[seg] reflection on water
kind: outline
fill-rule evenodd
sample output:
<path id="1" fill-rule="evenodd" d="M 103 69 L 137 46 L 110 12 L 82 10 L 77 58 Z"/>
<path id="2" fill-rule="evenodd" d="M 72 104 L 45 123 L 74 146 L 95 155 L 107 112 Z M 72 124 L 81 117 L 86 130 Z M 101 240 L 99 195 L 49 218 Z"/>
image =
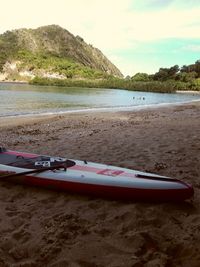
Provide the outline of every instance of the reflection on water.
<path id="1" fill-rule="evenodd" d="M 152 93 L 129 91 L 117 89 L 87 88 L 73 88 L 50 86 L 35 86 L 26 84 L 22 84 L 0 83 L 0 116 L 5 116 L 29 114 L 47 113 L 49 112 L 53 113 L 72 110 L 76 110 L 90 108 L 97 108 L 122 107 L 126 108 L 148 105 L 154 105 L 164 103 L 172 103 L 192 101 L 200 98 L 200 95 L 186 94 L 170 94 Z"/>

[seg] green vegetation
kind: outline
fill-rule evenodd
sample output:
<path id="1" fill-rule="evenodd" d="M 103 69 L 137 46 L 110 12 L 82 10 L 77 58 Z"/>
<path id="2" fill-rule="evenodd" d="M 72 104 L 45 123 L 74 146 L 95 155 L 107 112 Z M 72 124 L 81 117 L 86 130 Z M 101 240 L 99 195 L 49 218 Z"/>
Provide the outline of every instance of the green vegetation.
<path id="1" fill-rule="evenodd" d="M 189 90 L 200 91 L 200 85 L 199 81 L 200 77 L 200 59 L 193 64 L 187 66 L 185 65 L 180 68 L 179 67 L 178 65 L 173 66 L 169 68 L 160 68 L 158 72 L 153 75 L 151 75 L 151 79 L 155 81 L 160 81 L 162 82 L 171 81 L 176 91 L 177 90 Z"/>
<path id="2" fill-rule="evenodd" d="M 0 36 L 0 72 L 6 72 L 8 80 L 24 80 L 28 81 L 32 84 L 78 87 L 120 88 L 130 90 L 158 92 L 174 92 L 178 90 L 193 90 L 200 91 L 200 60 L 190 65 L 180 67 L 176 65 L 169 68 L 161 68 L 155 74 L 149 75 L 145 73 L 137 73 L 131 77 L 122 78 L 122 74 L 99 50 L 84 42 L 83 38 L 76 36 L 56 25 L 41 27 L 35 30 L 27 29 L 22 29 L 14 31 L 8 31 Z"/>
<path id="3" fill-rule="evenodd" d="M 0 72 L 2 72 L 5 63 L 19 60 L 24 61 L 18 67 L 22 70 L 27 71 L 27 68 L 33 70 L 49 70 L 53 72 L 57 72 L 61 75 L 63 75 L 67 78 L 71 78 L 80 77 L 92 79 L 105 78 L 108 73 L 115 76 L 123 77 L 120 71 L 104 56 L 100 50 L 88 44 L 79 36 L 76 37 L 66 30 L 56 25 L 51 25 L 49 26 L 40 27 L 34 30 L 32 29 L 21 29 L 12 31 L 8 31 L 0 36 Z"/>
<path id="4" fill-rule="evenodd" d="M 171 93 L 177 90 L 175 88 L 173 83 L 169 81 L 165 82 L 152 81 L 148 82 L 137 82 L 129 80 L 122 79 L 116 78 L 103 79 L 95 80 L 83 79 L 79 80 L 75 79 L 58 79 L 35 77 L 34 79 L 29 82 L 32 84 L 44 85 L 47 86 L 47 85 L 54 86 L 77 87 L 98 88 L 103 88 L 122 89 L 138 91 L 160 92 L 165 93 Z"/>
<path id="5" fill-rule="evenodd" d="M 83 78 L 92 79 L 107 78 L 108 76 L 107 74 L 99 70 L 93 69 L 91 68 L 75 62 L 71 59 L 63 58 L 59 56 L 51 54 L 52 53 L 32 53 L 29 51 L 23 50 L 19 50 L 16 58 L 22 62 L 19 66 L 18 65 L 19 70 L 28 69 L 29 71 L 33 71 L 39 74 L 41 74 L 42 71 L 45 72 L 55 73 L 59 75 L 63 78 L 77 78 L 81 77 Z"/>
<path id="6" fill-rule="evenodd" d="M 134 81 L 139 82 L 137 81 L 143 82 L 147 82 L 151 80 L 151 79 L 148 74 L 144 73 L 136 73 L 135 75 L 131 77 L 131 80 Z"/>
<path id="7" fill-rule="evenodd" d="M 0 73 L 3 69 L 3 67 L 6 62 L 6 61 L 10 60 L 17 51 L 18 50 L 17 41 L 17 36 L 11 32 L 9 31 L 8 31 L 1 35 L 0 36 Z"/>
<path id="8" fill-rule="evenodd" d="M 151 92 L 172 93 L 178 91 L 191 90 L 196 91 L 200 91 L 200 69 L 199 67 L 200 63 L 198 60 L 194 65 L 190 66 L 185 66 L 180 69 L 177 65 L 170 68 L 161 68 L 158 72 L 153 75 L 149 75 L 145 73 L 137 73 L 132 77 L 128 77 L 124 79 L 117 78 L 110 76 L 105 77 L 101 77 L 101 79 L 94 79 L 86 77 L 88 79 L 74 79 L 70 77 L 69 79 L 58 79 L 35 77 L 31 82 L 31 84 L 50 85 L 71 87 L 110 88 L 119 88 L 128 90 L 143 91 Z"/>

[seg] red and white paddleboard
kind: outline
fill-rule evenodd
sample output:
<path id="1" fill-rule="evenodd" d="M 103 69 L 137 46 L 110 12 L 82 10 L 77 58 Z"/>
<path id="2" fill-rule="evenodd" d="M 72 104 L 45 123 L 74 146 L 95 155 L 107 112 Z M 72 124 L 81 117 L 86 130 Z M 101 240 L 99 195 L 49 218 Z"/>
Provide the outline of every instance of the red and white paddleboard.
<path id="1" fill-rule="evenodd" d="M 1 148 L 0 151 L 0 171 L 1 175 L 0 179 L 3 179 L 14 174 L 11 180 L 18 176 L 18 180 L 26 184 L 41 186 L 47 186 L 72 192 L 85 193 L 97 196 L 103 196 L 117 199 L 150 200 L 184 200 L 192 197 L 194 193 L 192 186 L 182 181 L 176 179 L 158 175 L 124 168 L 84 161 L 76 160 L 69 160 L 65 158 L 55 157 L 12 151 Z"/>

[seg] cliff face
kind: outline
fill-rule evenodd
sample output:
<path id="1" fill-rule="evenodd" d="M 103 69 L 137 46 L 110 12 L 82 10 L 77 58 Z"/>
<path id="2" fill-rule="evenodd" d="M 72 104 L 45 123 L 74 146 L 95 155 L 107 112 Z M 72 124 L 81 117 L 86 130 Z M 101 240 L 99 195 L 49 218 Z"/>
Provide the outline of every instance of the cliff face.
<path id="1" fill-rule="evenodd" d="M 35 29 L 21 29 L 12 31 L 8 31 L 0 36 L 0 72 L 4 71 L 8 63 L 18 62 L 15 69 L 15 72 L 26 71 L 30 71 L 30 61 L 35 62 L 36 60 L 42 62 L 34 65 L 31 70 L 40 74 L 40 70 L 44 67 L 43 61 L 46 61 L 45 66 L 46 70 L 51 71 L 55 66 L 55 62 L 52 61 L 53 66 L 52 68 L 50 58 L 54 58 L 57 65 L 59 60 L 62 62 L 63 67 L 66 72 L 66 65 L 68 65 L 68 71 L 72 63 L 75 70 L 74 64 L 80 70 L 82 67 L 82 73 L 85 68 L 90 69 L 94 71 L 99 72 L 117 77 L 124 77 L 121 73 L 103 54 L 99 49 L 95 48 L 91 45 L 88 45 L 81 37 L 77 36 L 76 37 L 68 31 L 56 25 L 52 25 L 50 26 L 46 26 Z M 60 74 L 63 74 L 60 67 L 59 69 Z M 82 77 L 79 70 L 79 75 L 75 75 Z"/>

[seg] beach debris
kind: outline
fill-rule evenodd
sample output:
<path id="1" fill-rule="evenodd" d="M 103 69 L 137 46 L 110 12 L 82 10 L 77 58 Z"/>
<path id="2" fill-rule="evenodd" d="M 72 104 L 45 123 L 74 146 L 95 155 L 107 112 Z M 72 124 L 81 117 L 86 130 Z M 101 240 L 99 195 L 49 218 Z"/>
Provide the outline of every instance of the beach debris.
<path id="1" fill-rule="evenodd" d="M 168 167 L 167 164 L 160 162 L 156 162 L 154 166 L 155 169 L 157 170 L 166 169 Z"/>

